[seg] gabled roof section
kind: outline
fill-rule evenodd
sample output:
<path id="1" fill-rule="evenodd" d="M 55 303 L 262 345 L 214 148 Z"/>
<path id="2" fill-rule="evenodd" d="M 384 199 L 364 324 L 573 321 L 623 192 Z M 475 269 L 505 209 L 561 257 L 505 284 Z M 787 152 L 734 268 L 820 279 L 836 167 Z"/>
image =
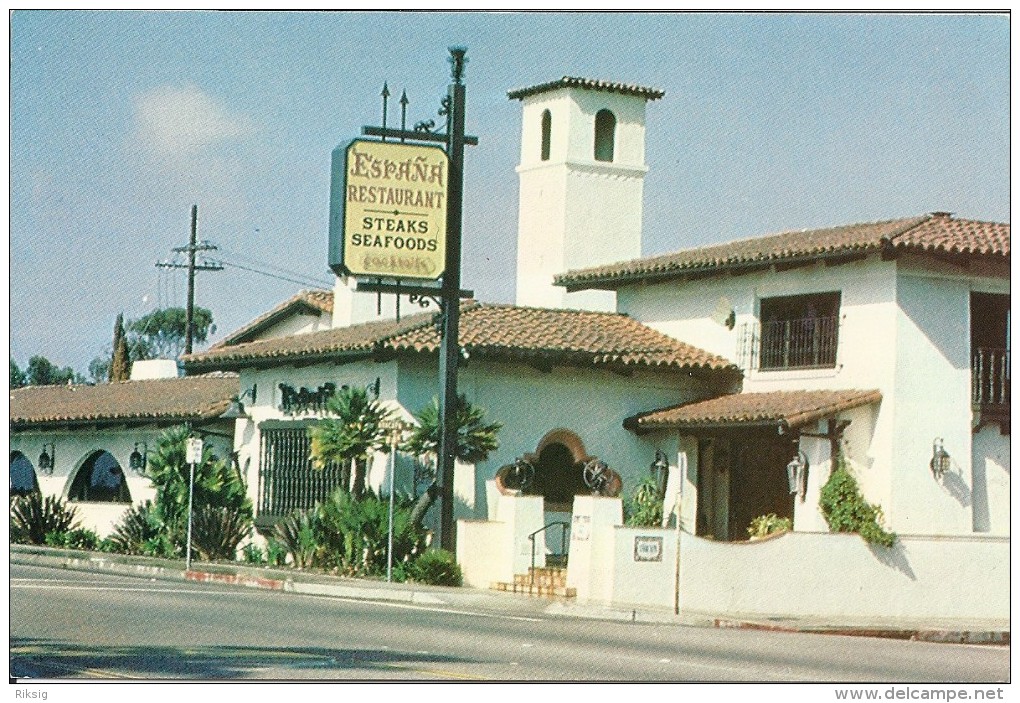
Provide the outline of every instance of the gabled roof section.
<path id="1" fill-rule="evenodd" d="M 653 88 L 622 83 L 565 76 L 559 79 L 529 87 L 521 88 L 509 91 L 507 94 L 509 99 L 523 99 L 530 96 L 563 88 L 579 88 L 587 90 L 613 92 L 633 96 L 642 97 L 649 101 L 660 99 L 665 95 L 664 91 Z"/>
<path id="2" fill-rule="evenodd" d="M 641 281 L 665 280 L 703 273 L 808 260 L 836 259 L 879 251 L 890 256 L 910 252 L 953 256 L 994 258 L 1008 262 L 1010 254 L 1010 225 L 952 218 L 949 213 L 940 212 L 917 217 L 810 230 L 794 231 L 696 248 L 673 253 L 566 272 L 555 277 L 555 283 L 571 290 L 594 288 L 614 289 L 626 284 Z"/>
<path id="3" fill-rule="evenodd" d="M 624 422 L 625 427 L 640 434 L 656 430 L 667 429 L 698 430 L 730 427 L 772 425 L 792 429 L 813 423 L 850 409 L 879 402 L 882 394 L 877 390 L 814 390 L 810 391 L 783 391 L 734 394 L 655 410 L 628 418 Z"/>
<path id="4" fill-rule="evenodd" d="M 671 338 L 622 314 L 520 307 L 468 301 L 462 304 L 460 323 L 460 344 L 471 356 L 532 363 L 682 369 L 724 370 L 736 374 L 738 369 L 728 360 Z M 326 359 L 388 358 L 398 354 L 437 353 L 440 345 L 438 314 L 420 313 L 395 321 L 381 321 L 276 339 L 263 340 L 218 348 L 184 357 L 187 369 L 237 369 L 250 365 L 270 365 Z"/>
<path id="5" fill-rule="evenodd" d="M 289 316 L 303 313 L 324 314 L 332 314 L 334 297 L 332 291 L 326 290 L 302 290 L 297 294 L 229 335 L 211 347 L 214 348 L 250 341 L 261 332 L 274 325 Z"/>
<path id="6" fill-rule="evenodd" d="M 239 379 L 232 375 L 212 375 L 179 378 L 126 381 L 95 385 L 30 386 L 10 391 L 10 421 L 12 430 L 60 425 L 121 423 L 128 424 L 143 424 L 151 422 L 182 422 L 214 419 L 225 411 L 239 391 Z"/>

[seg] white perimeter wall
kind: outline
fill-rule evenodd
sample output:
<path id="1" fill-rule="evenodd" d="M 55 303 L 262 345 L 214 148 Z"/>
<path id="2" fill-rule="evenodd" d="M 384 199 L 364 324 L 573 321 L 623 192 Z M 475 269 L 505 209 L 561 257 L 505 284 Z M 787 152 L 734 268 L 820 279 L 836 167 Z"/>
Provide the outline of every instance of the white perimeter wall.
<path id="1" fill-rule="evenodd" d="M 857 535 L 804 533 L 790 533 L 760 541 L 733 543 L 712 542 L 683 532 L 680 547 L 680 611 L 737 615 L 866 618 L 928 618 L 1007 619 L 1009 615 L 1009 544 L 1007 538 L 975 537 L 901 537 L 893 548 L 871 547 Z M 614 534 L 612 605 L 673 608 L 675 596 L 676 531 L 617 527 Z M 662 562 L 639 562 L 634 559 L 634 542 L 637 537 L 661 537 L 664 549 Z"/>

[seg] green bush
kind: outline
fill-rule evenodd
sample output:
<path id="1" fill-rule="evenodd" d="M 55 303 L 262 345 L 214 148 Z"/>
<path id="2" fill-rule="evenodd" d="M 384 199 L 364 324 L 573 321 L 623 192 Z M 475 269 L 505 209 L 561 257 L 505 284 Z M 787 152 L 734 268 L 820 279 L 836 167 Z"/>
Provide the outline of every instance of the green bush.
<path id="1" fill-rule="evenodd" d="M 774 513 L 758 516 L 752 520 L 747 530 L 748 533 L 751 538 L 761 538 L 771 534 L 792 531 L 792 521 L 788 518 L 780 518 Z"/>
<path id="2" fill-rule="evenodd" d="M 193 549 L 198 552 L 200 558 L 206 560 L 235 560 L 238 545 L 251 534 L 252 522 L 250 513 L 222 506 L 203 505 L 194 509 L 192 528 Z"/>
<path id="3" fill-rule="evenodd" d="M 124 515 L 108 539 L 113 551 L 125 554 L 138 555 L 143 555 L 151 553 L 153 544 L 161 539 L 169 546 L 170 542 L 155 506 L 149 500 L 141 504 L 132 506 Z M 169 549 L 170 553 L 166 555 L 167 549 L 160 548 L 159 556 L 173 556 L 175 550 Z"/>
<path id="4" fill-rule="evenodd" d="M 186 460 L 186 449 L 189 431 L 185 426 L 167 429 L 161 436 L 154 450 L 149 453 L 145 474 L 152 482 L 156 490 L 155 512 L 166 536 L 173 544 L 175 553 L 184 553 L 186 546 L 191 466 Z M 229 463 L 215 456 L 207 442 L 200 461 L 195 468 L 193 505 L 195 517 L 206 507 L 219 508 L 238 515 L 235 521 L 226 518 L 220 513 L 209 512 L 202 516 L 217 533 L 201 540 L 193 523 L 193 548 L 208 548 L 208 553 L 224 553 L 231 539 L 224 540 L 234 529 L 233 524 L 241 525 L 252 519 L 252 507 L 243 483 Z"/>
<path id="5" fill-rule="evenodd" d="M 318 547 L 317 557 L 319 565 L 350 575 L 379 575 L 385 573 L 387 565 L 389 518 L 389 499 L 377 497 L 370 489 L 359 499 L 341 490 L 336 490 L 317 509 L 316 535 Z M 393 565 L 407 560 L 424 550 L 426 531 L 413 523 L 411 516 L 413 504 L 410 498 L 394 496 L 393 541 Z"/>
<path id="6" fill-rule="evenodd" d="M 100 542 L 97 534 L 93 530 L 82 528 L 78 528 L 66 532 L 54 531 L 47 533 L 45 540 L 46 545 L 54 547 L 90 551 L 94 551 L 98 549 Z"/>
<path id="7" fill-rule="evenodd" d="M 65 533 L 76 527 L 76 508 L 67 506 L 60 498 L 52 496 L 43 497 L 39 492 L 33 492 L 27 495 L 12 498 L 10 502 L 10 542 L 42 545 L 46 543 L 46 536 L 50 533 Z"/>
<path id="8" fill-rule="evenodd" d="M 450 586 L 461 586 L 463 581 L 462 572 L 452 553 L 442 549 L 430 549 L 422 554 L 410 564 L 407 570 L 407 574 L 410 579 L 417 582 L 433 585 Z"/>
<path id="9" fill-rule="evenodd" d="M 286 562 L 287 551 L 286 547 L 272 537 L 267 541 L 266 556 L 266 560 L 270 566 L 284 566 Z"/>
<path id="10" fill-rule="evenodd" d="M 663 503 L 659 496 L 654 478 L 648 477 L 637 486 L 629 499 L 624 501 L 624 516 L 626 525 L 634 527 L 661 527 L 663 517 Z"/>
<path id="11" fill-rule="evenodd" d="M 316 510 L 304 511 L 298 510 L 277 523 L 275 527 L 275 535 L 279 542 L 291 556 L 294 564 L 297 568 L 304 568 L 309 567 L 316 563 L 316 554 L 318 550 L 317 531 L 318 520 Z"/>
<path id="12" fill-rule="evenodd" d="M 848 532 L 857 533 L 868 542 L 888 547 L 892 546 L 896 540 L 896 534 L 882 528 L 882 514 L 880 506 L 873 506 L 864 499 L 856 480 L 841 462 L 821 491 L 820 508 L 831 530 L 835 532 Z"/>
<path id="13" fill-rule="evenodd" d="M 249 543 L 242 550 L 243 559 L 246 564 L 257 565 L 262 565 L 266 563 L 266 557 L 262 550 L 257 544 Z"/>

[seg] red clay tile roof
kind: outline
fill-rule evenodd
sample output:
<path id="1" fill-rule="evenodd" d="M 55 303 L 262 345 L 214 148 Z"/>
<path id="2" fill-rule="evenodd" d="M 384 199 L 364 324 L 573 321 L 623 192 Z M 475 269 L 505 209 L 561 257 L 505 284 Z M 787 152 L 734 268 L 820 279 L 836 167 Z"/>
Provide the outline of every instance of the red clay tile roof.
<path id="1" fill-rule="evenodd" d="M 590 90 L 613 92 L 628 95 L 643 97 L 647 100 L 655 100 L 663 97 L 666 94 L 662 90 L 630 84 L 565 76 L 559 79 L 533 86 L 508 91 L 508 99 L 522 99 L 529 96 L 562 88 L 572 87 Z"/>
<path id="2" fill-rule="evenodd" d="M 460 345 L 472 356 L 531 362 L 721 370 L 737 373 L 735 366 L 727 360 L 671 338 L 621 314 L 519 307 L 507 305 L 484 304 L 472 301 L 463 303 L 460 324 Z M 402 353 L 436 353 L 440 344 L 435 313 L 420 313 L 395 321 L 374 322 L 289 337 L 233 345 L 197 353 L 183 359 L 188 369 L 235 369 L 253 364 L 284 363 L 294 359 L 386 357 Z"/>
<path id="3" fill-rule="evenodd" d="M 302 290 L 297 294 L 229 335 L 212 346 L 212 348 L 239 343 L 249 340 L 263 330 L 289 315 L 308 311 L 318 314 L 324 313 L 331 314 L 333 310 L 333 292 L 326 290 Z"/>
<path id="4" fill-rule="evenodd" d="M 647 412 L 625 419 L 624 426 L 633 431 L 640 433 L 661 429 L 692 429 L 744 425 L 781 425 L 787 428 L 794 428 L 812 423 L 852 408 L 879 402 L 882 394 L 876 390 L 816 390 L 812 391 L 783 391 L 733 394 Z"/>
<path id="5" fill-rule="evenodd" d="M 57 385 L 20 388 L 10 391 L 10 421 L 12 429 L 44 425 L 123 423 L 132 424 L 157 421 L 177 422 L 212 419 L 222 414 L 239 391 L 239 379 L 235 376 L 195 376 L 181 378 L 126 381 L 95 385 Z"/>
<path id="6" fill-rule="evenodd" d="M 708 246 L 602 266 L 565 272 L 555 277 L 555 283 L 571 290 L 590 288 L 613 289 L 633 281 L 671 279 L 698 272 L 768 265 L 806 259 L 811 260 L 881 251 L 892 255 L 909 251 L 950 255 L 992 257 L 1008 262 L 1010 254 L 1010 225 L 951 218 L 948 213 L 934 213 L 918 217 L 813 230 L 794 231 Z"/>

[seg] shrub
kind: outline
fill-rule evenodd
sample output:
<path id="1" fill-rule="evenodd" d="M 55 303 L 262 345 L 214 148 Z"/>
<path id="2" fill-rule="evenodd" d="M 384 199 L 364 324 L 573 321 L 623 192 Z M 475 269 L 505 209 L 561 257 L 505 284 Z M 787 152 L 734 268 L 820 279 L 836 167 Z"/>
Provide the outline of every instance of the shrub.
<path id="1" fill-rule="evenodd" d="M 316 511 L 304 511 L 298 510 L 277 523 L 275 527 L 275 533 L 280 543 L 292 557 L 294 565 L 299 568 L 305 568 L 313 565 L 318 547 L 316 536 L 318 519 Z"/>
<path id="2" fill-rule="evenodd" d="M 454 586 L 461 586 L 463 579 L 461 570 L 452 553 L 442 549 L 433 549 L 426 551 L 410 564 L 407 570 L 407 575 L 414 581 L 431 585 Z"/>
<path id="3" fill-rule="evenodd" d="M 48 546 L 79 550 L 94 551 L 99 547 L 100 541 L 97 534 L 93 530 L 82 528 L 78 528 L 66 532 L 56 531 L 49 532 L 45 537 L 45 542 Z"/>
<path id="4" fill-rule="evenodd" d="M 663 519 L 663 502 L 659 496 L 654 478 L 648 477 L 635 488 L 631 498 L 624 502 L 625 522 L 626 526 L 641 527 L 660 527 Z"/>
<path id="5" fill-rule="evenodd" d="M 286 562 L 287 550 L 285 546 L 273 538 L 269 538 L 266 550 L 266 560 L 270 566 L 284 566 Z"/>
<path id="6" fill-rule="evenodd" d="M 201 559 L 208 560 L 235 560 L 238 545 L 251 534 L 252 522 L 250 513 L 222 506 L 202 505 L 194 510 L 192 525 L 192 537 L 193 547 L 198 553 Z"/>
<path id="7" fill-rule="evenodd" d="M 109 542 L 113 550 L 120 553 L 136 555 L 147 554 L 147 545 L 151 546 L 154 541 L 161 537 L 169 543 L 164 527 L 154 506 L 149 500 L 142 504 L 132 506 L 124 515 L 109 538 Z M 171 554 L 165 554 L 165 548 L 158 556 L 172 556 L 174 550 L 170 550 Z"/>
<path id="8" fill-rule="evenodd" d="M 333 492 L 317 509 L 318 518 L 316 535 L 319 547 L 318 557 L 322 566 L 336 568 L 349 575 L 377 575 L 385 573 L 387 562 L 389 519 L 389 500 L 378 497 L 369 489 L 360 500 L 342 490 Z M 426 531 L 411 520 L 412 502 L 409 498 L 394 496 L 393 541 L 393 564 L 401 562 L 422 551 L 425 546 Z"/>
<path id="9" fill-rule="evenodd" d="M 266 559 L 265 555 L 260 547 L 253 543 L 248 543 L 242 550 L 243 559 L 246 564 L 257 565 L 262 565 L 266 563 Z"/>
<path id="10" fill-rule="evenodd" d="M 896 539 L 895 533 L 886 531 L 881 525 L 882 515 L 880 507 L 873 506 L 864 499 L 856 480 L 841 462 L 821 491 L 820 508 L 831 530 L 835 532 L 852 532 L 857 533 L 868 542 L 888 547 L 892 546 Z"/>
<path id="11" fill-rule="evenodd" d="M 792 521 L 788 518 L 780 518 L 774 513 L 758 516 L 751 521 L 750 526 L 746 529 L 751 538 L 761 538 L 771 534 L 790 531 L 792 528 Z"/>
<path id="12" fill-rule="evenodd" d="M 67 506 L 60 498 L 52 496 L 43 497 L 38 491 L 27 495 L 12 498 L 10 502 L 10 540 L 14 542 L 41 545 L 46 544 L 46 535 L 53 532 L 64 533 L 76 527 L 76 508 Z"/>

